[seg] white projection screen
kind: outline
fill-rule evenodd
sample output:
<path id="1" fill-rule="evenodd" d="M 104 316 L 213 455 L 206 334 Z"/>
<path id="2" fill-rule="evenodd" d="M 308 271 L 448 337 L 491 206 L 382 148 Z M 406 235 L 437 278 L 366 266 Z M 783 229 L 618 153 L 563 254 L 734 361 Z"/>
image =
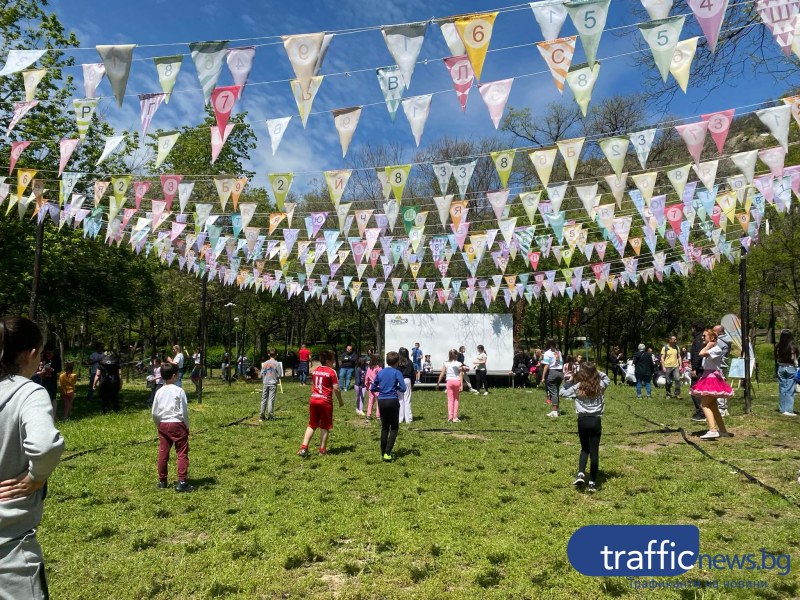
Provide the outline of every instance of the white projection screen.
<path id="1" fill-rule="evenodd" d="M 470 366 L 477 353 L 476 346 L 482 343 L 488 356 L 487 367 L 489 372 L 507 372 L 511 369 L 513 361 L 513 318 L 511 314 L 387 314 L 385 318 L 385 347 L 387 352 L 402 347 L 412 349 L 415 343 L 419 342 L 424 354 L 430 354 L 433 368 L 436 372 L 441 368 L 441 364 L 448 359 L 448 351 L 462 345 L 466 346 L 465 363 Z"/>

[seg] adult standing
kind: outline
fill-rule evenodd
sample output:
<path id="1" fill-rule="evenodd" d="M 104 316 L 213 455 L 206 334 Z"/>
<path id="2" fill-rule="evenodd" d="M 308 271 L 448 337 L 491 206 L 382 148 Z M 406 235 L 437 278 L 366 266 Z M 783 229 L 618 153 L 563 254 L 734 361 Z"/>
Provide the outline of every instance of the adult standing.
<path id="1" fill-rule="evenodd" d="M 795 375 L 797 371 L 798 351 L 798 346 L 794 341 L 792 332 L 788 330 L 782 330 L 780 336 L 779 341 L 775 349 L 775 359 L 778 365 L 777 374 L 779 382 L 779 410 L 783 416 L 787 416 L 792 417 L 797 416 L 794 410 L 794 405 Z"/>
<path id="2" fill-rule="evenodd" d="M 24 599 L 44 599 L 49 597 L 42 550 L 36 538 L 36 530 L 42 518 L 46 481 L 57 466 L 64 448 L 64 440 L 54 424 L 51 402 L 47 392 L 40 386 L 29 380 L 39 365 L 44 336 L 36 324 L 26 318 L 12 317 L 0 320 L 0 594 L 3 598 Z"/>
<path id="3" fill-rule="evenodd" d="M 199 390 L 200 380 L 204 377 L 202 362 L 202 355 L 200 349 L 198 347 L 192 357 L 194 366 L 191 375 L 191 380 L 195 387 L 198 394 Z"/>
<path id="4" fill-rule="evenodd" d="M 399 356 L 399 362 L 397 368 L 402 374 L 405 384 L 405 390 L 398 393 L 398 398 L 400 402 L 399 419 L 398 423 L 412 423 L 413 419 L 411 406 L 412 388 L 413 384 L 416 380 L 415 367 L 410 357 L 408 349 L 401 347 L 398 352 Z"/>
<path id="5" fill-rule="evenodd" d="M 45 349 L 43 359 L 44 367 L 42 375 L 42 385 L 49 394 L 52 403 L 55 404 L 58 386 L 58 379 L 62 370 L 61 358 L 54 352 L 52 347 L 48 345 Z"/>
<path id="6" fill-rule="evenodd" d="M 692 388 L 698 381 L 703 373 L 703 358 L 699 353 L 705 346 L 703 338 L 705 327 L 701 322 L 697 321 L 693 323 L 693 331 L 694 339 L 689 351 L 690 355 L 691 377 L 691 382 Z M 701 398 L 692 392 L 691 397 L 695 408 L 695 412 L 691 419 L 693 422 L 705 422 L 706 418 L 701 405 Z"/>
<path id="7" fill-rule="evenodd" d="M 475 388 L 478 393 L 483 389 L 483 396 L 489 395 L 488 388 L 487 365 L 488 357 L 483 345 L 479 345 L 476 347 L 478 354 L 473 363 L 476 376 L 476 384 Z"/>
<path id="8" fill-rule="evenodd" d="M 667 344 L 661 349 L 661 361 L 665 373 L 666 383 L 666 398 L 680 398 L 681 375 L 680 371 L 681 359 L 676 336 L 671 335 Z"/>
<path id="9" fill-rule="evenodd" d="M 298 354 L 298 362 L 297 373 L 301 385 L 305 386 L 310 371 L 311 359 L 311 353 L 306 344 L 302 344 Z"/>
<path id="10" fill-rule="evenodd" d="M 633 362 L 635 369 L 637 399 L 642 400 L 642 388 L 644 385 L 647 395 L 647 399 L 652 399 L 651 382 L 655 369 L 655 365 L 653 361 L 653 355 L 649 352 L 644 344 L 639 344 L 638 350 L 633 357 Z"/>
<path id="11" fill-rule="evenodd" d="M 547 398 L 551 406 L 551 411 L 546 415 L 549 417 L 559 417 L 559 387 L 563 380 L 563 356 L 561 352 L 557 347 L 557 343 L 555 338 L 549 338 L 547 342 L 548 348 L 541 359 L 544 366 L 542 374 L 542 380 L 545 384 L 546 388 Z"/>
<path id="12" fill-rule="evenodd" d="M 413 364 L 416 374 L 417 381 L 419 381 L 422 370 L 422 364 L 423 352 L 420 347 L 420 343 L 416 342 L 411 352 L 411 356 Z"/>
<path id="13" fill-rule="evenodd" d="M 184 363 L 184 355 L 179 344 L 173 345 L 173 350 L 174 356 L 171 358 L 167 356 L 167 361 L 177 367 L 177 378 L 174 384 L 178 387 L 182 388 L 182 382 Z"/>
<path id="14" fill-rule="evenodd" d="M 712 328 L 717 337 L 717 344 L 720 348 L 722 352 L 720 370 L 723 371 L 728 368 L 729 364 L 728 360 L 733 342 L 732 338 L 726 331 L 722 325 L 717 325 Z M 729 416 L 728 401 L 727 397 L 721 397 L 716 400 L 721 416 L 725 417 Z"/>
<path id="15" fill-rule="evenodd" d="M 115 412 L 119 412 L 120 408 L 119 401 L 119 395 L 122 385 L 122 375 L 119 360 L 113 352 L 106 351 L 101 360 L 94 380 L 92 384 L 99 392 L 101 400 L 101 409 L 103 414 L 107 413 L 110 407 Z"/>
<path id="16" fill-rule="evenodd" d="M 94 391 L 93 383 L 95 379 L 99 364 L 103 357 L 104 349 L 104 345 L 99 342 L 95 345 L 93 353 L 89 357 L 87 365 L 89 368 L 89 382 L 87 394 L 87 403 L 90 407 L 93 399 Z"/>
<path id="17" fill-rule="evenodd" d="M 609 357 L 611 364 L 611 368 L 614 379 L 614 384 L 617 385 L 617 379 L 619 375 L 621 378 L 621 384 L 625 384 L 626 375 L 624 368 L 625 361 L 623 353 L 619 346 L 614 346 L 611 350 Z"/>
<path id="18" fill-rule="evenodd" d="M 342 385 L 342 391 L 344 392 L 348 391 L 352 379 L 355 371 L 355 366 L 358 356 L 353 350 L 352 345 L 348 344 L 345 349 L 345 352 L 341 354 L 340 363 L 339 380 Z"/>

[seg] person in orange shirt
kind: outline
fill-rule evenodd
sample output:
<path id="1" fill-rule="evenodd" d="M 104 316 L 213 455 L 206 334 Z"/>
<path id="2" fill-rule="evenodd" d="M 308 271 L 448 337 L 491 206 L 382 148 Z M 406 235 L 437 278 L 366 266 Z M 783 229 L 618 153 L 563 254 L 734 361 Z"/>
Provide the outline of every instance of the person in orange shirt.
<path id="1" fill-rule="evenodd" d="M 71 413 L 74 398 L 77 379 L 77 375 L 74 371 L 74 361 L 68 361 L 65 366 L 65 370 L 59 377 L 59 386 L 64 406 L 63 418 L 68 420 Z M 54 417 L 55 415 L 55 401 L 54 403 Z"/>

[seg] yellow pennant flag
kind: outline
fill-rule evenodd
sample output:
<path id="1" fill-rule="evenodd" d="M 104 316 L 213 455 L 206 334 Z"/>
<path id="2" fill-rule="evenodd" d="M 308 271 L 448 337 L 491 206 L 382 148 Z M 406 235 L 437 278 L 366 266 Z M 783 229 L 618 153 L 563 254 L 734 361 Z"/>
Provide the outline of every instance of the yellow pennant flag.
<path id="1" fill-rule="evenodd" d="M 286 213 L 281 212 L 277 213 L 270 213 L 269 220 L 269 226 L 268 233 L 271 235 L 276 229 L 280 224 L 286 216 Z"/>
<path id="2" fill-rule="evenodd" d="M 678 83 L 684 93 L 687 91 L 689 77 L 693 60 L 697 49 L 698 37 L 694 37 L 679 42 L 675 48 L 670 66 L 670 72 Z"/>
<path id="3" fill-rule="evenodd" d="M 119 177 L 112 177 L 111 183 L 113 196 L 118 203 L 123 202 L 131 180 L 131 176 L 123 176 Z"/>
<path id="4" fill-rule="evenodd" d="M 293 178 L 293 173 L 283 173 L 281 174 L 269 174 L 269 179 L 278 210 L 283 210 L 285 200 L 291 186 Z"/>
<path id="5" fill-rule="evenodd" d="M 501 187 L 505 189 L 507 186 L 509 178 L 512 168 L 516 151 L 515 149 L 501 151 L 491 152 L 491 156 L 497 170 L 501 183 Z"/>
<path id="6" fill-rule="evenodd" d="M 579 158 L 585 139 L 586 138 L 577 138 L 563 141 L 557 141 L 557 146 L 563 157 L 565 162 L 571 179 L 575 177 L 575 173 Z"/>
<path id="7" fill-rule="evenodd" d="M 483 65 L 490 41 L 494 22 L 498 12 L 464 16 L 455 20 L 455 26 L 464 44 L 466 52 L 474 71 L 476 79 L 480 81 Z"/>
<path id="8" fill-rule="evenodd" d="M 30 184 L 37 172 L 36 170 L 30 169 L 18 169 L 18 183 L 17 194 L 18 198 L 22 198 L 25 191 Z"/>
<path id="9" fill-rule="evenodd" d="M 533 151 L 529 153 L 529 157 L 535 169 L 540 182 L 543 187 L 547 187 L 558 151 L 557 147 Z"/>
<path id="10" fill-rule="evenodd" d="M 227 202 L 231 195 L 235 184 L 235 180 L 231 178 L 214 178 L 214 182 L 218 193 L 223 212 L 226 208 Z"/>
<path id="11" fill-rule="evenodd" d="M 402 201 L 403 192 L 407 182 L 411 167 L 410 163 L 409 165 L 389 166 L 385 167 L 385 171 L 389 184 L 399 206 Z"/>

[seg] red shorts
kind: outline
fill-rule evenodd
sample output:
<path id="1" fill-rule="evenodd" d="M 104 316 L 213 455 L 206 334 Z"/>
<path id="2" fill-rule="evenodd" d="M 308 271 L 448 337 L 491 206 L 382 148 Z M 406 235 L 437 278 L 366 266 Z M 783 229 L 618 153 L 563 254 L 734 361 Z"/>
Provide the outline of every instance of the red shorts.
<path id="1" fill-rule="evenodd" d="M 309 427 L 314 428 L 312 429 L 320 428 L 328 430 L 332 429 L 333 411 L 333 403 L 323 402 L 318 403 L 313 401 L 310 404 L 310 412 Z"/>

